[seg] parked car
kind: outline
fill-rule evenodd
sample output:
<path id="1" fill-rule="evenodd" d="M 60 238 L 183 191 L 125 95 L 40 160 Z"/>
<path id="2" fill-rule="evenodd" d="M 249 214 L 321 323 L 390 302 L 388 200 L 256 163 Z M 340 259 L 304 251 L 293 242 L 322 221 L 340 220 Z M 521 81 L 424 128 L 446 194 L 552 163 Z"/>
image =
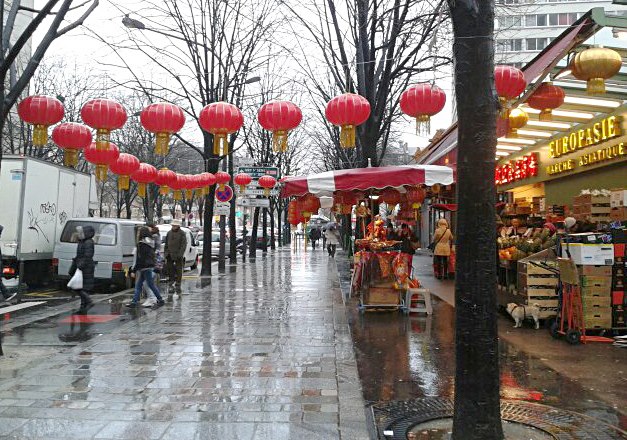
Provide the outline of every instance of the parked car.
<path id="1" fill-rule="evenodd" d="M 78 239 L 77 226 L 92 226 L 96 232 L 93 238 L 95 244 L 94 261 L 96 261 L 95 276 L 96 282 L 107 287 L 112 284 L 118 288 L 123 288 L 127 286 L 126 273 L 133 263 L 133 253 L 135 246 L 135 240 L 137 228 L 145 223 L 142 222 L 122 219 L 98 218 L 79 218 L 68 220 L 54 247 L 52 263 L 55 279 L 65 284 L 70 278 L 69 271 L 76 253 Z"/>
<path id="2" fill-rule="evenodd" d="M 184 267 L 188 267 L 192 269 L 192 270 L 197 268 L 199 260 L 198 251 L 198 246 L 196 241 L 190 229 L 185 227 L 180 228 L 185 232 L 187 241 L 187 248 L 184 257 L 185 259 L 185 263 Z M 162 241 L 162 246 L 165 246 L 165 239 L 168 233 L 172 228 L 170 224 L 157 225 Z"/>

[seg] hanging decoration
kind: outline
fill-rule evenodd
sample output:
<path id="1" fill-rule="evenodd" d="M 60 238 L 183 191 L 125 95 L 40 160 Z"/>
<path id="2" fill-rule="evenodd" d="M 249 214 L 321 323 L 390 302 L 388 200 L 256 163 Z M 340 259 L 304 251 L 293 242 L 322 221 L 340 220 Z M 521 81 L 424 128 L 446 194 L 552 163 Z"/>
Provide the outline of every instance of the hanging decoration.
<path id="1" fill-rule="evenodd" d="M 306 194 L 298 199 L 299 209 L 300 210 L 307 223 L 313 214 L 317 214 L 320 208 L 320 202 L 318 198 L 311 194 Z"/>
<path id="2" fill-rule="evenodd" d="M 129 190 L 130 186 L 130 176 L 140 167 L 140 162 L 138 158 L 133 155 L 126 153 L 120 153 L 116 161 L 110 164 L 110 171 L 118 176 L 118 190 Z"/>
<path id="3" fill-rule="evenodd" d="M 216 182 L 218 185 L 218 190 L 223 191 L 224 191 L 225 185 L 229 183 L 231 176 L 226 172 L 222 171 L 218 171 L 215 175 Z"/>
<path id="4" fill-rule="evenodd" d="M 206 196 L 209 194 L 211 186 L 216 184 L 216 178 L 212 173 L 206 172 L 204 172 L 199 175 L 199 180 L 201 183 L 202 196 Z"/>
<path id="5" fill-rule="evenodd" d="M 175 176 L 176 178 L 171 181 L 169 186 L 173 193 L 173 198 L 176 202 L 182 200 L 182 194 L 185 187 L 185 179 L 183 175 L 176 173 Z"/>
<path id="6" fill-rule="evenodd" d="M 586 49 L 576 54 L 572 60 L 570 66 L 572 74 L 575 78 L 587 81 L 587 93 L 591 95 L 605 94 L 605 81 L 620 72 L 622 64 L 622 57 L 617 51 L 599 46 Z"/>
<path id="7" fill-rule="evenodd" d="M 197 183 L 194 175 L 181 174 L 177 176 L 180 179 L 181 189 L 184 192 L 186 199 L 191 200 L 193 196 L 193 192 L 196 187 Z"/>
<path id="8" fill-rule="evenodd" d="M 524 111 L 518 108 L 517 108 L 510 111 L 508 122 L 508 130 L 507 137 L 512 138 L 518 138 L 518 129 L 523 128 L 527 124 L 529 119 L 528 114 Z"/>
<path id="9" fill-rule="evenodd" d="M 156 135 L 155 149 L 155 153 L 160 156 L 165 156 L 168 154 L 171 135 L 180 131 L 183 127 L 185 123 L 185 116 L 183 111 L 180 107 L 170 103 L 163 102 L 151 104 L 142 110 L 140 117 L 141 125 L 148 131 Z"/>
<path id="10" fill-rule="evenodd" d="M 382 201 L 386 203 L 389 207 L 393 207 L 401 202 L 401 195 L 399 191 L 393 188 L 387 188 L 380 192 L 380 197 Z"/>
<path id="11" fill-rule="evenodd" d="M 508 117 L 514 101 L 525 91 L 527 84 L 523 72 L 519 69 L 515 67 L 506 65 L 497 65 L 495 68 L 495 87 L 501 107 L 500 114 L 501 118 L 507 119 Z"/>
<path id="12" fill-rule="evenodd" d="M 527 100 L 527 103 L 530 107 L 540 111 L 539 120 L 542 121 L 552 121 L 552 111 L 560 106 L 564 103 L 565 93 L 561 87 L 553 85 L 553 82 L 545 82 L 541 84 Z"/>
<path id="13" fill-rule="evenodd" d="M 117 160 L 120 154 L 118 147 L 114 143 L 110 143 L 109 148 L 105 150 L 97 148 L 97 144 L 92 142 L 88 147 L 84 149 L 84 157 L 89 162 L 96 165 L 96 180 L 100 182 L 106 182 L 109 166 Z"/>
<path id="14" fill-rule="evenodd" d="M 287 211 L 288 223 L 294 226 L 298 225 L 300 222 L 300 217 L 298 209 L 298 204 L 296 200 L 293 200 L 289 202 Z"/>
<path id="15" fill-rule="evenodd" d="M 344 215 L 352 213 L 352 206 L 357 203 L 357 197 L 355 193 L 348 191 L 336 191 L 334 194 L 334 203 L 337 213 Z"/>
<path id="16" fill-rule="evenodd" d="M 146 190 L 148 184 L 155 182 L 157 175 L 157 169 L 153 166 L 149 164 L 145 163 L 140 163 L 138 169 L 131 175 L 131 179 L 137 182 L 137 188 L 139 197 L 145 198 L 147 193 Z"/>
<path id="17" fill-rule="evenodd" d="M 157 173 L 156 177 L 155 182 L 159 187 L 159 194 L 163 196 L 167 195 L 170 191 L 173 185 L 176 185 L 177 176 L 175 172 L 166 168 L 161 168 Z"/>
<path id="18" fill-rule="evenodd" d="M 431 192 L 436 195 L 440 193 L 441 191 L 441 185 L 437 183 L 431 186 Z"/>
<path id="19" fill-rule="evenodd" d="M 344 148 L 352 148 L 356 146 L 356 127 L 364 123 L 370 115 L 371 107 L 367 99 L 359 95 L 351 93 L 347 93 L 336 97 L 329 101 L 326 107 L 325 114 L 328 121 L 332 124 L 341 127 L 340 140 L 340 146 Z"/>
<path id="20" fill-rule="evenodd" d="M 202 129 L 210 133 L 214 136 L 214 148 L 213 153 L 216 155 L 227 155 L 229 151 L 227 135 L 237 132 L 243 125 L 244 120 L 242 112 L 234 105 L 223 102 L 217 102 L 205 106 L 201 111 L 199 117 L 199 124 Z"/>
<path id="21" fill-rule="evenodd" d="M 240 173 L 234 176 L 234 183 L 239 186 L 240 194 L 244 194 L 247 185 L 248 185 L 252 182 L 252 178 L 249 174 L 245 173 Z"/>
<path id="22" fill-rule="evenodd" d="M 276 178 L 273 177 L 268 175 L 263 175 L 265 176 L 261 176 L 258 180 L 258 185 L 262 187 L 264 192 L 264 197 L 269 197 L 271 191 L 275 186 L 277 182 Z"/>
<path id="23" fill-rule="evenodd" d="M 62 102 L 53 97 L 42 95 L 34 95 L 26 98 L 20 102 L 17 109 L 18 115 L 24 122 L 33 126 L 32 142 L 33 146 L 41 147 L 47 145 L 48 137 L 47 131 L 49 126 L 57 123 L 61 121 L 64 115 L 64 108 Z"/>
<path id="24" fill-rule="evenodd" d="M 90 130 L 87 126 L 77 123 L 69 122 L 57 125 L 52 132 L 52 140 L 58 147 L 64 150 L 63 157 L 64 165 L 68 167 L 75 167 L 78 163 L 79 151 L 89 146 L 92 141 L 92 135 Z"/>
<path id="25" fill-rule="evenodd" d="M 403 112 L 416 119 L 416 134 L 428 135 L 430 131 L 430 117 L 440 112 L 444 107 L 446 100 L 446 95 L 437 85 L 433 85 L 426 83 L 411 86 L 402 93 L 400 100 L 400 107 Z"/>
<path id="26" fill-rule="evenodd" d="M 104 150 L 109 148 L 110 140 L 110 132 L 123 127 L 127 119 L 127 115 L 126 111 L 122 105 L 115 101 L 107 99 L 94 99 L 85 103 L 81 109 L 81 118 L 85 124 L 96 130 L 96 148 L 100 150 Z"/>
<path id="27" fill-rule="evenodd" d="M 426 191 L 422 188 L 414 186 L 407 189 L 406 194 L 406 199 L 414 213 L 414 219 L 417 220 L 418 218 L 418 212 L 420 208 L 426 197 Z"/>
<path id="28" fill-rule="evenodd" d="M 258 116 L 258 121 L 263 128 L 273 133 L 273 150 L 276 152 L 286 152 L 288 147 L 288 136 L 289 132 L 297 127 L 302 122 L 302 113 L 299 107 L 290 101 L 273 101 L 265 104 L 259 109 Z"/>

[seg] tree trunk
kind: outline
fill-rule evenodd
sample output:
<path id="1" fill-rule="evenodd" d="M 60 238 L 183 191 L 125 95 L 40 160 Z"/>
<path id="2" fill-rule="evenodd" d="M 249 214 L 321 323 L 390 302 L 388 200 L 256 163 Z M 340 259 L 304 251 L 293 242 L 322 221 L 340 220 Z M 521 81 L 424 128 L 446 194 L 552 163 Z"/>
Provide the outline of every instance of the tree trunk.
<path id="1" fill-rule="evenodd" d="M 503 440 L 500 412 L 495 256 L 496 252 L 495 195 L 494 175 L 495 163 L 497 101 L 494 89 L 494 51 L 493 38 L 494 0 L 449 0 L 455 38 L 454 47 L 458 129 L 457 194 L 458 208 L 456 285 L 455 289 L 456 313 L 456 353 L 455 408 L 453 434 L 454 440 Z"/>
<path id="2" fill-rule="evenodd" d="M 269 215 L 270 213 L 270 247 L 273 251 L 274 250 L 276 249 L 275 240 L 275 210 L 270 210 Z"/>
<path id="3" fill-rule="evenodd" d="M 260 208 L 255 206 L 253 217 L 253 221 L 250 241 L 249 258 L 252 260 L 256 258 L 257 240 L 257 233 L 259 224 L 259 220 Z"/>
<path id="4" fill-rule="evenodd" d="M 236 263 L 237 259 L 237 248 L 236 241 L 237 243 L 236 228 L 236 195 L 234 190 L 233 198 L 230 202 L 229 219 L 228 221 L 230 246 L 229 249 L 229 258 L 231 264 Z M 231 177 L 230 182 L 230 186 L 234 188 L 233 178 L 234 174 L 233 152 L 231 148 L 228 157 L 229 157 L 228 172 Z"/>
<path id="5" fill-rule="evenodd" d="M 267 208 L 263 208 L 263 215 L 262 219 L 263 223 L 263 238 L 264 240 L 263 253 L 267 253 L 268 243 L 268 230 L 267 232 L 268 221 L 267 216 L 268 210 Z"/>

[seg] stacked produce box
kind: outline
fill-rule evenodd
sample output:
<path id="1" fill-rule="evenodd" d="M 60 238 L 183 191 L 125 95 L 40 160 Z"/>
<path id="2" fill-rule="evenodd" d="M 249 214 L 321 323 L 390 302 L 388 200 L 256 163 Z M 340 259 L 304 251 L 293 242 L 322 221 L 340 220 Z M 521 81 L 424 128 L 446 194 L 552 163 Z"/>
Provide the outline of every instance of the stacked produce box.
<path id="1" fill-rule="evenodd" d="M 610 201 L 610 217 L 612 221 L 627 221 L 627 190 L 621 189 L 611 190 Z"/>
<path id="2" fill-rule="evenodd" d="M 531 210 L 532 214 L 544 214 L 546 210 L 546 201 L 545 197 L 533 197 L 532 199 L 532 203 Z"/>
<path id="3" fill-rule="evenodd" d="M 537 306 L 540 311 L 539 319 L 545 319 L 557 316 L 558 306 L 558 297 L 556 289 L 558 282 L 558 272 L 556 260 L 534 261 L 533 257 L 518 262 L 518 293 L 524 295 L 524 304 L 532 306 Z"/>
<path id="4" fill-rule="evenodd" d="M 598 195 L 591 194 L 583 194 L 575 197 L 573 201 L 573 217 L 578 220 L 586 220 L 594 223 L 603 222 L 609 222 L 611 209 L 610 204 L 610 195 L 606 195 L 602 194 Z"/>
<path id="5" fill-rule="evenodd" d="M 627 252 L 627 238 L 625 230 L 613 230 L 612 235 L 614 246 L 614 264 L 612 268 L 612 324 L 613 328 L 627 328 L 627 298 L 625 294 L 625 287 L 627 284 L 627 268 L 626 264 Z"/>
<path id="6" fill-rule="evenodd" d="M 608 329 L 612 327 L 611 288 L 611 280 L 612 266 L 604 266 L 583 265 L 578 267 L 581 277 L 581 293 L 583 306 L 585 329 Z"/>

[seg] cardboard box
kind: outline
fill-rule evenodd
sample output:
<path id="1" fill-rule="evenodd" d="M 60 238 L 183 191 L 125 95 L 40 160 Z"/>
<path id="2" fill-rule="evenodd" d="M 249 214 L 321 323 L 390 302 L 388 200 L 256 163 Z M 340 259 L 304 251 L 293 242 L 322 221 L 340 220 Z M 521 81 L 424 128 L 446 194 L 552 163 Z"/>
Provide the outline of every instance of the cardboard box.
<path id="1" fill-rule="evenodd" d="M 584 318 L 584 322 L 585 328 L 590 329 L 596 328 L 601 329 L 608 329 L 612 327 L 612 312 L 606 314 L 587 317 Z"/>
<path id="2" fill-rule="evenodd" d="M 619 291 L 613 291 L 612 294 L 612 305 L 615 306 L 621 306 L 625 305 L 625 292 L 626 291 L 623 290 Z"/>
<path id="3" fill-rule="evenodd" d="M 579 205 L 592 204 L 610 204 L 611 200 L 611 196 L 594 196 L 591 194 L 585 194 L 574 197 L 573 204 Z"/>
<path id="4" fill-rule="evenodd" d="M 608 265 L 610 266 L 614 264 L 614 250 L 612 244 L 593 244 L 571 243 L 567 246 L 562 246 L 562 257 L 568 258 L 568 251 L 570 252 L 570 256 L 576 265 Z"/>
<path id="5" fill-rule="evenodd" d="M 606 276 L 602 277 L 596 276 L 589 276 L 585 275 L 580 277 L 581 286 L 588 287 L 596 286 L 599 287 L 607 287 L 611 286 L 612 282 L 612 278 Z"/>
<path id="6" fill-rule="evenodd" d="M 587 287 L 581 287 L 581 291 L 582 297 L 591 296 L 611 296 L 611 288 L 610 286 L 602 287 L 594 286 L 591 286 Z"/>
<path id="7" fill-rule="evenodd" d="M 610 204 L 612 207 L 616 207 L 627 206 L 627 190 L 619 189 L 621 190 L 612 190 L 610 196 Z"/>
<path id="8" fill-rule="evenodd" d="M 584 314 L 586 315 L 590 312 L 594 312 L 593 314 L 610 308 L 612 304 L 611 303 L 612 298 L 608 296 L 601 296 L 597 295 L 595 296 L 586 296 L 582 298 L 582 302 Z"/>
<path id="9" fill-rule="evenodd" d="M 621 222 L 627 220 L 627 207 L 612 207 L 609 213 L 609 216 L 612 221 L 619 221 Z"/>
<path id="10" fill-rule="evenodd" d="M 595 265 L 579 265 L 578 268 L 580 274 L 584 276 L 589 276 L 608 277 L 612 276 L 612 271 L 615 266 Z"/>

